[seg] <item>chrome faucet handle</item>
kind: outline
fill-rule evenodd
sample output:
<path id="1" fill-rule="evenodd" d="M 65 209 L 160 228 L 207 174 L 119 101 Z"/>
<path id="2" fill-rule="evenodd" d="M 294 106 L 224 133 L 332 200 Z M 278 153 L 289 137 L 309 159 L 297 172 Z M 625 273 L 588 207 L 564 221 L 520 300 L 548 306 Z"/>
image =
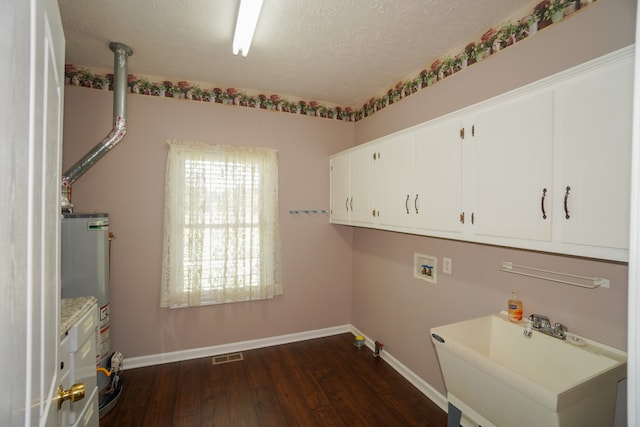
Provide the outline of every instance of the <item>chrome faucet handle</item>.
<path id="1" fill-rule="evenodd" d="M 568 330 L 567 329 L 563 324 L 558 322 L 559 323 L 555 323 L 554 328 L 554 332 L 557 336 L 561 337 L 565 336 L 564 332 Z"/>
<path id="2" fill-rule="evenodd" d="M 549 318 L 543 315 L 533 314 L 531 314 L 528 319 L 532 323 L 533 327 L 537 329 L 545 328 L 550 328 L 550 322 Z"/>
<path id="3" fill-rule="evenodd" d="M 526 337 L 531 339 L 533 326 L 531 318 L 529 316 L 527 327 L 524 329 L 523 334 Z"/>
<path id="4" fill-rule="evenodd" d="M 535 314 L 531 314 L 528 318 L 529 324 L 530 325 L 527 329 L 530 331 L 531 328 L 550 336 L 561 339 L 567 338 L 564 332 L 568 329 L 562 324 L 557 322 L 552 328 L 549 318 L 547 316 Z M 525 329 L 525 336 L 527 336 L 528 331 Z"/>

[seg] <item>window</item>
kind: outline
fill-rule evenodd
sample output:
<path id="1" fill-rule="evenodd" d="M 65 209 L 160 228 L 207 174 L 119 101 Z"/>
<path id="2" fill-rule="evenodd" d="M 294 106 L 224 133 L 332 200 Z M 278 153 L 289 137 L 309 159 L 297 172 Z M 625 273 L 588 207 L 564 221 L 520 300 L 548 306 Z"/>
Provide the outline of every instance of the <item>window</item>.
<path id="1" fill-rule="evenodd" d="M 272 298 L 283 293 L 281 276 L 278 228 L 278 180 L 277 153 L 274 149 L 215 146 L 199 143 L 185 143 L 170 141 L 167 161 L 165 195 L 165 215 L 161 307 L 183 307 Z"/>

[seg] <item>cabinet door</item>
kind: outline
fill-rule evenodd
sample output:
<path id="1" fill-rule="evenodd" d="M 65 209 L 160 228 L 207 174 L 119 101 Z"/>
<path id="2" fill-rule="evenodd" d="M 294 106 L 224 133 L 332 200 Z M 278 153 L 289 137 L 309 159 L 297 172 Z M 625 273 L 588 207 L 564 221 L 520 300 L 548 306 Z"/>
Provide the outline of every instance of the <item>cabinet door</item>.
<path id="1" fill-rule="evenodd" d="M 330 160 L 330 189 L 331 193 L 330 198 L 330 216 L 331 222 L 347 222 L 349 218 L 350 178 L 350 157 L 349 153 L 345 153 L 334 156 Z"/>
<path id="2" fill-rule="evenodd" d="M 627 58 L 591 72 L 581 74 L 558 89 L 560 132 L 561 181 L 555 195 L 557 204 L 561 205 L 561 241 L 565 243 L 613 248 L 627 249 L 629 236 L 630 183 L 632 115 L 633 69 L 632 58 Z M 565 205 L 568 213 L 564 212 Z"/>
<path id="3" fill-rule="evenodd" d="M 388 226 L 394 228 L 411 228 L 416 213 L 415 206 L 415 201 L 413 169 L 413 136 L 407 132 L 385 138 L 376 145 L 375 176 L 375 199 L 376 221 L 381 226 Z"/>
<path id="4" fill-rule="evenodd" d="M 69 340 L 69 355 L 71 384 L 80 383 L 85 385 L 85 397 L 77 402 L 70 402 L 69 424 L 78 424 L 86 416 L 88 420 L 92 415 L 87 411 L 98 412 L 98 398 L 96 394 L 97 390 L 96 360 L 100 357 L 100 353 L 97 344 L 99 334 L 98 305 L 94 303 L 88 311 L 78 320 L 72 326 L 67 333 Z"/>
<path id="5" fill-rule="evenodd" d="M 373 156 L 374 152 L 372 147 L 367 147 L 357 150 L 351 152 L 350 166 L 350 196 L 349 201 L 350 217 L 351 223 L 362 224 L 369 224 L 373 223 L 373 217 L 372 213 L 373 207 L 374 163 Z"/>
<path id="6" fill-rule="evenodd" d="M 471 221 L 474 236 L 488 236 L 480 241 L 494 242 L 493 237 L 502 238 L 547 241 L 551 241 L 551 205 L 553 126 L 553 98 L 550 89 L 522 96 L 490 106 L 477 112 L 474 116 L 471 147 L 473 167 L 471 186 L 473 186 L 473 201 L 465 220 Z"/>
<path id="7" fill-rule="evenodd" d="M 462 141 L 461 137 L 462 121 L 459 117 L 442 121 L 436 121 L 420 127 L 416 130 L 415 135 L 413 162 L 414 179 L 416 217 L 415 224 L 416 228 L 423 231 L 427 230 L 437 235 L 450 232 L 459 233 L 462 229 L 462 224 L 459 219 L 462 212 L 462 166 Z"/>

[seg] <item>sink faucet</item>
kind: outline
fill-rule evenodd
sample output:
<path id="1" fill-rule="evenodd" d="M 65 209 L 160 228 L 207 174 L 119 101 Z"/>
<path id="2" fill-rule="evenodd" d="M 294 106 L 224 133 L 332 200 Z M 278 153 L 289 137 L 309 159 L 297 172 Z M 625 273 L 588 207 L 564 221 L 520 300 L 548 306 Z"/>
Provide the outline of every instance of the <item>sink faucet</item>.
<path id="1" fill-rule="evenodd" d="M 552 327 L 548 317 L 543 315 L 531 314 L 528 318 L 529 323 L 529 327 L 525 331 L 525 336 L 530 336 L 530 330 L 531 328 L 553 337 L 563 340 L 567 337 L 564 332 L 568 329 L 564 325 L 560 323 L 556 323 Z M 527 334 L 527 330 L 529 330 L 529 334 Z"/>

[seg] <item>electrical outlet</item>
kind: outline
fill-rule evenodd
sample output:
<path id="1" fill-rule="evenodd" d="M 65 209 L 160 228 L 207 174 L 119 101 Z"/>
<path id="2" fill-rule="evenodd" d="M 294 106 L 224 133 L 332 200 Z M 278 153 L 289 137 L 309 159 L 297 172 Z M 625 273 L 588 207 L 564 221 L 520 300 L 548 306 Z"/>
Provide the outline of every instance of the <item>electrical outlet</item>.
<path id="1" fill-rule="evenodd" d="M 438 262 L 437 257 L 416 253 L 414 253 L 414 277 L 435 284 L 437 283 L 437 264 Z"/>
<path id="2" fill-rule="evenodd" d="M 450 258 L 443 257 L 442 268 L 442 272 L 446 274 L 452 274 L 452 259 Z"/>

